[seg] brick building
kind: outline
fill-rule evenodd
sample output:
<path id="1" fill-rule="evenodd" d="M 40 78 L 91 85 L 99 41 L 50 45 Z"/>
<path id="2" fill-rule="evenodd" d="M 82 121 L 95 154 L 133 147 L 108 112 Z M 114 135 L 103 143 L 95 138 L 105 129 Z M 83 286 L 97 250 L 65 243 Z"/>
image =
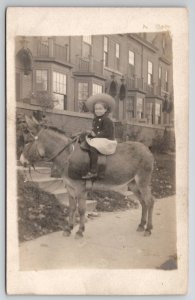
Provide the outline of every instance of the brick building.
<path id="1" fill-rule="evenodd" d="M 53 113 L 62 112 L 78 112 L 86 115 L 85 101 L 90 95 L 103 92 L 111 94 L 116 99 L 116 110 L 113 116 L 116 120 L 126 122 L 156 126 L 163 126 L 173 123 L 173 85 L 172 62 L 172 41 L 168 32 L 157 33 L 123 34 L 109 35 L 54 37 L 17 37 L 15 50 L 16 52 L 16 103 L 21 108 L 23 103 L 30 108 L 31 107 L 41 106 L 40 97 L 35 96 L 42 92 L 44 92 L 48 99 L 52 99 L 52 109 Z"/>

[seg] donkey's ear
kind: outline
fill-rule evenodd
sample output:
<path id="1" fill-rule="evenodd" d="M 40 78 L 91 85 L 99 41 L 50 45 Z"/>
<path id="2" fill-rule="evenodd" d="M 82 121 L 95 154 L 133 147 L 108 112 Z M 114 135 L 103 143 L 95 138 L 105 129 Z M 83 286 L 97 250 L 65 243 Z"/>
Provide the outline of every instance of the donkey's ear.
<path id="1" fill-rule="evenodd" d="M 40 125 L 37 119 L 33 116 L 32 115 L 32 120 L 35 124 Z"/>
<path id="2" fill-rule="evenodd" d="M 34 120 L 26 115 L 25 114 L 25 119 L 29 130 L 34 132 L 38 132 L 39 130 L 39 123 Z"/>

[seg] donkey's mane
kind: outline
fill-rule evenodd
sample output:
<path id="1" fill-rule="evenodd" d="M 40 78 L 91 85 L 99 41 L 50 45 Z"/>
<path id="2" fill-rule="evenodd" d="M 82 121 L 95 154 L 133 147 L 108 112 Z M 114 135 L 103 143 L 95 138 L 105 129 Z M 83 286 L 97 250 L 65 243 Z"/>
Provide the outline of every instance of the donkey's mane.
<path id="1" fill-rule="evenodd" d="M 55 132 L 65 135 L 67 134 L 65 131 L 54 126 L 48 125 L 50 126 L 46 125 L 48 126 L 42 126 L 46 129 L 50 129 Z"/>

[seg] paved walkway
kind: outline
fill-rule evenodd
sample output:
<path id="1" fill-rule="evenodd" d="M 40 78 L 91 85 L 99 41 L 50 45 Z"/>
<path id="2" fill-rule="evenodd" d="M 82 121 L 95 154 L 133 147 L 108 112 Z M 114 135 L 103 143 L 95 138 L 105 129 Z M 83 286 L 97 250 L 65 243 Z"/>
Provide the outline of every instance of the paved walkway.
<path id="1" fill-rule="evenodd" d="M 64 237 L 62 232 L 57 232 L 36 239 L 32 241 L 25 242 L 20 245 L 20 266 L 21 270 L 41 270 L 54 269 L 77 268 L 154 268 L 158 267 L 176 253 L 175 209 L 175 196 L 157 200 L 154 211 L 154 229 L 150 237 L 144 237 L 142 233 L 136 232 L 137 226 L 140 220 L 141 208 L 132 210 L 109 213 L 101 213 L 101 216 L 87 222 L 86 227 L 85 235 L 83 239 L 77 240 L 74 238 L 74 234 L 77 229 L 77 226 L 70 237 Z"/>

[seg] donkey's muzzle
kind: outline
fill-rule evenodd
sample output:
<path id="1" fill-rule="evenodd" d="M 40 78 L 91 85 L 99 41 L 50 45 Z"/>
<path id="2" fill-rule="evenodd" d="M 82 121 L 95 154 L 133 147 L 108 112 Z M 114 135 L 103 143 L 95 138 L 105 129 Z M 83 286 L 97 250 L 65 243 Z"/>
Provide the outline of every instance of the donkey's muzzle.
<path id="1" fill-rule="evenodd" d="M 30 163 L 29 162 L 25 157 L 23 153 L 22 153 L 20 157 L 20 163 L 25 167 L 27 167 Z"/>

